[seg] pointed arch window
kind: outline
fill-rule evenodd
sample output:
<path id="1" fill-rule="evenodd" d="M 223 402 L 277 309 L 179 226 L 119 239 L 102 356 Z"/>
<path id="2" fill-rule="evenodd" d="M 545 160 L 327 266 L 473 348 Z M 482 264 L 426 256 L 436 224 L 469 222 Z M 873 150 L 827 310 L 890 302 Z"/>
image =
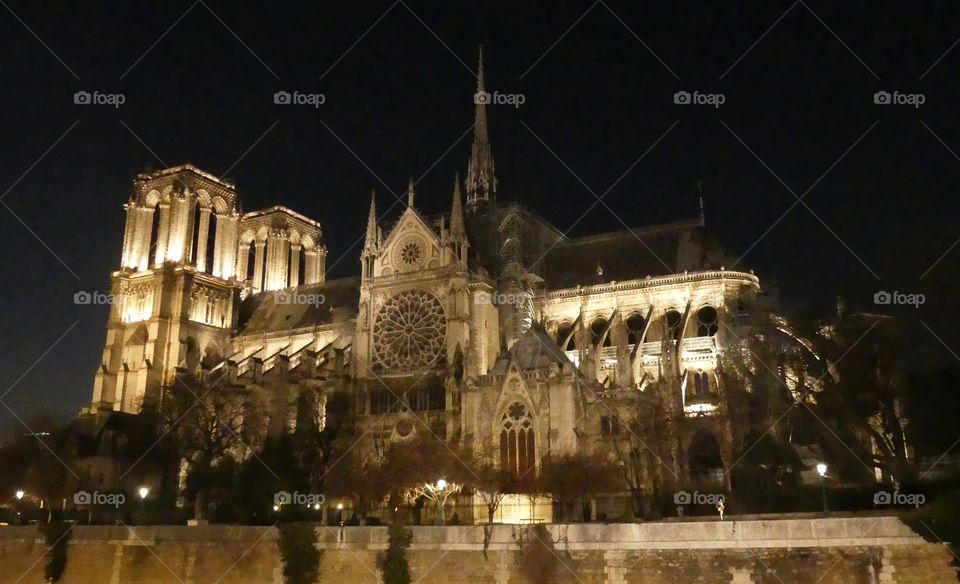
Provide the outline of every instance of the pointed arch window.
<path id="1" fill-rule="evenodd" d="M 611 339 L 609 334 L 603 335 L 607 331 L 608 323 L 607 319 L 603 317 L 598 317 L 590 324 L 591 341 L 594 346 L 596 346 L 602 342 L 602 347 L 607 347 L 611 346 Z"/>
<path id="2" fill-rule="evenodd" d="M 665 314 L 663 318 L 664 324 L 664 338 L 676 341 L 681 338 L 681 325 L 683 318 L 679 311 L 670 308 Z"/>
<path id="3" fill-rule="evenodd" d="M 536 467 L 536 459 L 535 436 L 533 418 L 525 406 L 519 402 L 513 402 L 501 418 L 500 447 L 500 455 L 501 469 L 507 476 L 522 477 Z"/>
<path id="4" fill-rule="evenodd" d="M 188 260 L 195 266 L 199 263 L 199 259 L 202 253 L 205 253 L 206 246 L 205 243 L 200 241 L 200 237 L 201 225 L 203 213 L 201 209 L 201 205 L 198 199 L 193 206 L 193 216 L 191 224 L 192 226 Z"/>
<path id="5" fill-rule="evenodd" d="M 640 341 L 643 335 L 646 323 L 644 317 L 638 313 L 632 313 L 626 320 L 626 326 L 628 338 L 628 343 L 632 345 Z"/>
<path id="6" fill-rule="evenodd" d="M 574 335 L 572 334 L 573 330 L 573 323 L 565 322 L 558 327 L 557 334 L 557 343 L 561 346 L 564 351 L 576 350 Z"/>
<path id="7" fill-rule="evenodd" d="M 705 305 L 697 311 L 698 331 L 698 336 L 713 336 L 717 334 L 718 330 L 718 314 L 716 309 L 709 305 Z"/>
<path id="8" fill-rule="evenodd" d="M 702 371 L 693 371 L 689 373 L 690 388 L 689 394 L 700 396 L 706 395 L 710 393 L 710 386 L 709 373 Z"/>
<path id="9" fill-rule="evenodd" d="M 160 203 L 158 201 L 153 208 L 152 220 L 150 230 L 150 240 L 149 247 L 148 266 L 153 266 L 156 260 L 157 254 L 157 248 L 159 244 L 162 212 Z"/>

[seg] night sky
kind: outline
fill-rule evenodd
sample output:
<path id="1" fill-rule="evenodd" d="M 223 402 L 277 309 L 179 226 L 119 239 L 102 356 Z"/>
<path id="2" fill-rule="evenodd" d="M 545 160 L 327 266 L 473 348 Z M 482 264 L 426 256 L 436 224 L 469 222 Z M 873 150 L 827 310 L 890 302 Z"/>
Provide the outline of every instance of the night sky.
<path id="1" fill-rule="evenodd" d="M 561 2 L 235 3 L 210 0 L 193 3 L 8 2 L 0 9 L 3 103 L 0 113 L 0 269 L 5 282 L 0 302 L 0 400 L 0 431 L 16 430 L 40 410 L 73 415 L 88 402 L 105 335 L 108 307 L 74 305 L 76 291 L 109 291 L 109 273 L 119 266 L 125 203 L 136 172 L 188 162 L 235 181 L 245 212 L 279 203 L 323 222 L 331 278 L 359 272 L 357 240 L 362 236 L 370 190 L 376 188 L 381 211 L 403 194 L 409 176 L 418 180 L 416 205 L 428 214 L 448 209 L 454 172 L 464 173 L 469 152 L 478 43 L 484 46 L 488 90 L 525 96 L 523 106 L 494 105 L 487 108 L 501 199 L 520 200 L 573 236 L 695 217 L 698 181 L 702 182 L 708 228 L 769 287 L 776 282 L 787 309 L 810 318 L 829 314 L 839 293 L 852 308 L 897 314 L 907 322 L 916 367 L 953 364 L 960 347 L 957 302 L 958 225 L 960 172 L 958 5 L 875 2 L 719 3 Z M 881 290 L 926 294 L 922 308 L 875 307 L 872 294 Z M 275 105 L 273 95 L 278 91 L 324 94 L 324 105 Z M 124 95 L 122 106 L 74 104 L 77 91 Z M 674 104 L 677 91 L 724 95 L 722 106 Z M 877 91 L 923 95 L 921 106 L 873 103 Z"/>

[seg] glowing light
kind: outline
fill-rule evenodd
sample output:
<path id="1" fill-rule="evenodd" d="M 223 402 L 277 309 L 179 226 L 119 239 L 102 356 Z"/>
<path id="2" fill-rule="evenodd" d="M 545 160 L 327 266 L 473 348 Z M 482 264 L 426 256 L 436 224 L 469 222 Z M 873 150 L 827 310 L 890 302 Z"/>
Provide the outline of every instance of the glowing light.
<path id="1" fill-rule="evenodd" d="M 139 496 L 142 500 L 146 498 L 149 494 L 150 490 L 146 487 L 140 487 L 138 491 Z"/>
<path id="2" fill-rule="evenodd" d="M 827 472 L 827 465 L 824 463 L 821 463 L 817 464 L 816 469 L 818 473 L 821 477 L 825 477 Z"/>
<path id="3" fill-rule="evenodd" d="M 17 490 L 15 494 L 15 497 L 19 500 L 23 500 L 21 499 L 25 496 L 25 492 L 22 490 Z"/>
<path id="4" fill-rule="evenodd" d="M 689 413 L 710 413 L 714 412 L 718 409 L 717 405 L 713 404 L 705 403 L 700 403 L 698 404 L 690 404 L 685 407 L 685 411 Z"/>
<path id="5" fill-rule="evenodd" d="M 447 485 L 447 482 L 443 479 L 439 479 L 436 484 L 437 488 L 440 489 L 445 489 Z"/>

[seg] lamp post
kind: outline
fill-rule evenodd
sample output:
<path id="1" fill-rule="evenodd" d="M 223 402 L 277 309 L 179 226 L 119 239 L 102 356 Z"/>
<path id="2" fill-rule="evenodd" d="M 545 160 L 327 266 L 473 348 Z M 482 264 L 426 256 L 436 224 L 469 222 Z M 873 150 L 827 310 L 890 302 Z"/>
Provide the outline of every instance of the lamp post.
<path id="1" fill-rule="evenodd" d="M 17 524 L 22 524 L 21 518 L 20 503 L 25 495 L 25 492 L 22 490 L 17 490 L 15 493 L 15 497 L 17 500 L 17 510 L 16 512 Z"/>
<path id="2" fill-rule="evenodd" d="M 821 480 L 823 511 L 825 514 L 828 510 L 827 501 L 825 486 L 825 481 L 827 474 L 827 465 L 824 463 L 819 463 L 816 467 L 817 472 L 820 476 Z"/>
<path id="3" fill-rule="evenodd" d="M 142 486 L 138 489 L 138 493 L 140 500 L 140 522 L 144 524 L 145 512 L 145 500 L 149 494 L 149 488 Z"/>

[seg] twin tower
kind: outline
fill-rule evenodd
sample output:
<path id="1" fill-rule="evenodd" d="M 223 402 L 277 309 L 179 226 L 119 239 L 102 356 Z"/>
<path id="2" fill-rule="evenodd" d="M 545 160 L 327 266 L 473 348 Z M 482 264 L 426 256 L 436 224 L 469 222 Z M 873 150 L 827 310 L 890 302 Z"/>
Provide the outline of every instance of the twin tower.
<path id="1" fill-rule="evenodd" d="M 214 365 L 232 356 L 231 336 L 237 329 L 240 301 L 245 295 L 325 282 L 326 252 L 320 223 L 281 206 L 241 214 L 234 184 L 188 164 L 136 176 L 129 202 L 125 206 L 127 216 L 120 269 L 111 275 L 111 306 L 106 343 L 93 388 L 92 412 L 116 410 L 134 413 L 159 406 L 162 388 L 173 383 L 178 368 L 194 371 L 200 365 Z M 496 182 L 486 119 L 486 100 L 476 99 L 474 138 L 465 181 L 467 210 L 474 211 L 495 200 Z M 485 93 L 482 53 L 477 76 L 477 97 Z M 367 233 L 367 250 L 375 236 Z"/>
<path id="2" fill-rule="evenodd" d="M 326 253 L 320 223 L 281 206 L 240 214 L 235 186 L 188 164 L 136 176 L 132 194 L 125 207 L 127 216 L 120 270 L 112 273 L 111 304 L 106 345 L 94 385 L 92 409 L 132 412 L 158 406 L 160 388 L 172 382 L 177 368 L 195 369 L 202 360 L 221 360 L 230 354 L 230 336 L 236 326 L 241 295 L 324 282 Z"/>

